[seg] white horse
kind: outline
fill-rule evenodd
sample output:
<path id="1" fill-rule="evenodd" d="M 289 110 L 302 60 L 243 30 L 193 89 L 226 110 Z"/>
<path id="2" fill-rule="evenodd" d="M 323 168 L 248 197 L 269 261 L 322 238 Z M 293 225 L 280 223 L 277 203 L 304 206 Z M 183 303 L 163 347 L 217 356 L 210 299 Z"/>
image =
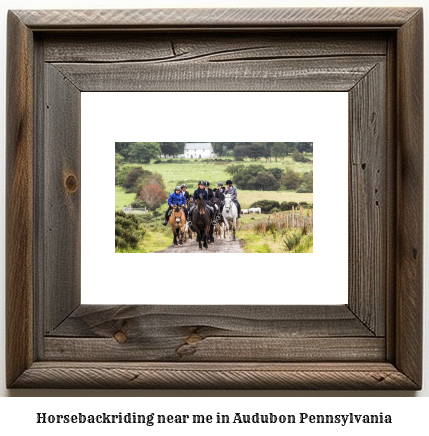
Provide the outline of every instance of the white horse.
<path id="1" fill-rule="evenodd" d="M 230 225 L 232 226 L 233 236 L 233 240 L 236 240 L 236 235 L 235 235 L 238 216 L 238 211 L 237 207 L 231 198 L 231 194 L 225 194 L 225 201 L 223 209 L 222 214 L 224 221 L 226 230 L 229 236 L 229 231 Z"/>

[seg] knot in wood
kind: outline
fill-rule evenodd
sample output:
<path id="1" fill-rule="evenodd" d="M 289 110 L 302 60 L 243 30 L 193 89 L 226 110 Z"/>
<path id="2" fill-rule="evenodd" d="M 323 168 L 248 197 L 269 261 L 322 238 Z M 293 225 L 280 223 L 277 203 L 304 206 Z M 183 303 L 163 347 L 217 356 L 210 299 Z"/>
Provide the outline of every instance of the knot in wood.
<path id="1" fill-rule="evenodd" d="M 77 191 L 78 187 L 78 182 L 76 176 L 72 174 L 70 174 L 66 176 L 65 181 L 65 186 L 68 193 L 73 193 Z"/>
<path id="2" fill-rule="evenodd" d="M 125 343 L 128 339 L 125 333 L 121 331 L 117 331 L 114 335 L 114 339 L 119 343 Z"/>

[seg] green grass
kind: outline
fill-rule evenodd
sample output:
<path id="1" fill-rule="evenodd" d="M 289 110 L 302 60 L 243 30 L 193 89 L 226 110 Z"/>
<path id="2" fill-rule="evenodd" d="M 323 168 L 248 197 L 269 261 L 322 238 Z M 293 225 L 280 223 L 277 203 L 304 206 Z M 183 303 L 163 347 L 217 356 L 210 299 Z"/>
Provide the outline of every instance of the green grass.
<path id="1" fill-rule="evenodd" d="M 135 198 L 135 194 L 131 193 L 132 194 L 127 194 L 123 188 L 118 186 L 115 186 L 115 210 L 122 210 L 122 208 L 129 205 Z"/>
<path id="2" fill-rule="evenodd" d="M 304 173 L 313 169 L 313 163 L 301 163 L 293 161 L 291 157 L 287 157 L 283 161 L 279 160 L 277 162 L 264 160 L 254 161 L 247 160 L 240 162 L 233 160 L 229 162 L 201 162 L 200 160 L 188 159 L 172 159 L 179 162 L 185 161 L 187 163 L 169 164 L 165 163 L 157 164 L 153 164 L 153 159 L 150 164 L 141 164 L 144 169 L 161 174 L 166 185 L 167 192 L 172 192 L 175 186 L 184 183 L 188 185 L 192 185 L 192 190 L 196 189 L 199 180 L 209 181 L 212 187 L 216 187 L 217 182 L 221 182 L 225 184 L 225 181 L 232 176 L 226 172 L 226 167 L 230 164 L 239 164 L 250 165 L 261 164 L 268 168 L 279 168 L 283 169 L 287 166 L 298 172 Z"/>
<path id="3" fill-rule="evenodd" d="M 156 231 L 147 231 L 144 236 L 143 241 L 139 243 L 137 248 L 133 249 L 128 249 L 126 250 L 115 248 L 115 253 L 150 253 L 163 250 L 167 248 L 172 244 L 173 238 L 170 230 L 170 234 L 167 234 L 161 231 L 160 232 Z"/>
<path id="4" fill-rule="evenodd" d="M 167 194 L 173 192 L 175 186 L 185 183 L 188 187 L 188 191 L 191 193 L 196 189 L 199 180 L 209 181 L 212 188 L 216 187 L 219 181 L 223 183 L 229 178 L 233 178 L 226 170 L 228 163 L 222 162 L 211 162 L 205 163 L 191 159 L 187 159 L 184 164 L 154 164 L 152 159 L 151 164 L 141 165 L 144 169 L 161 174 L 165 183 Z M 243 208 L 247 208 L 255 201 L 264 199 L 271 200 L 275 200 L 280 202 L 288 201 L 313 203 L 313 193 L 301 194 L 291 191 L 250 191 L 238 189 L 238 195 L 239 201 Z M 230 161 L 234 164 L 242 164 L 249 165 L 262 164 L 267 168 L 272 168 L 277 167 L 283 169 L 287 166 L 295 170 L 303 173 L 312 170 L 313 166 L 312 163 L 302 163 L 294 162 L 289 156 L 283 161 L 270 161 L 261 160 L 256 162 L 248 160 L 242 162 Z M 122 188 L 115 186 L 116 199 L 114 208 L 119 209 L 126 205 L 130 204 L 134 199 L 134 194 L 126 194 Z M 173 159 L 177 161 L 184 161 L 184 159 Z"/>

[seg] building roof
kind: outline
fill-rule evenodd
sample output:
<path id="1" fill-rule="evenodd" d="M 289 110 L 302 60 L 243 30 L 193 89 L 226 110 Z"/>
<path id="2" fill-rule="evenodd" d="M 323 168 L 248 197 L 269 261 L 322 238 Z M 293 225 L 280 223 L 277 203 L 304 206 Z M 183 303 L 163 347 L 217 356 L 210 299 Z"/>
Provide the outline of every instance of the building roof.
<path id="1" fill-rule="evenodd" d="M 212 144 L 210 143 L 186 143 L 185 147 L 185 151 L 188 150 L 203 150 L 208 149 L 212 150 Z"/>

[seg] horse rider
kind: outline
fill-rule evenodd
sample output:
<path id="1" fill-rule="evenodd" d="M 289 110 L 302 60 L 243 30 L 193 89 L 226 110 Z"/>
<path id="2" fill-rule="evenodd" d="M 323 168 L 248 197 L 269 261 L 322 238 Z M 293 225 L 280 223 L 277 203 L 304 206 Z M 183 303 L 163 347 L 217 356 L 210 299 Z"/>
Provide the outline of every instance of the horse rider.
<path id="1" fill-rule="evenodd" d="M 192 223 L 192 215 L 194 210 L 196 206 L 196 201 L 199 199 L 204 199 L 206 202 L 206 207 L 209 211 L 211 216 L 211 219 L 213 222 L 214 212 L 213 208 L 208 205 L 207 204 L 208 199 L 208 195 L 204 185 L 204 181 L 199 181 L 198 186 L 198 188 L 194 191 L 193 195 L 195 203 L 194 204 L 191 208 L 188 213 L 188 224 L 191 225 Z"/>
<path id="2" fill-rule="evenodd" d="M 187 188 L 186 184 L 182 184 L 181 187 L 181 191 L 185 198 L 187 207 L 188 207 L 189 203 L 190 196 L 188 190 L 187 192 Z"/>
<path id="3" fill-rule="evenodd" d="M 210 201 L 213 197 L 214 196 L 213 191 L 210 187 L 210 184 L 207 180 L 204 184 L 206 192 L 207 192 L 207 196 L 208 200 L 206 201 Z"/>
<path id="4" fill-rule="evenodd" d="M 182 206 L 186 206 L 186 200 L 183 194 L 180 186 L 176 186 L 174 192 L 169 196 L 168 201 L 168 208 L 165 214 L 165 219 L 163 223 L 161 223 L 165 226 L 166 226 L 168 222 L 170 213 L 170 210 L 178 206 L 182 207 L 184 211 L 186 219 L 187 217 L 187 208 Z"/>
<path id="5" fill-rule="evenodd" d="M 223 187 L 223 183 L 219 182 L 218 183 L 217 185 L 218 187 L 215 194 L 215 198 L 219 199 L 221 202 L 223 201 L 225 197 L 224 194 L 225 188 Z"/>
<path id="6" fill-rule="evenodd" d="M 237 191 L 236 187 L 234 187 L 232 182 L 231 180 L 227 180 L 226 183 L 227 187 L 224 192 L 225 196 L 227 194 L 231 194 L 231 198 L 234 203 L 236 204 L 238 213 L 238 218 L 241 218 L 241 213 L 240 215 L 241 209 L 241 207 L 238 201 L 237 196 Z"/>

